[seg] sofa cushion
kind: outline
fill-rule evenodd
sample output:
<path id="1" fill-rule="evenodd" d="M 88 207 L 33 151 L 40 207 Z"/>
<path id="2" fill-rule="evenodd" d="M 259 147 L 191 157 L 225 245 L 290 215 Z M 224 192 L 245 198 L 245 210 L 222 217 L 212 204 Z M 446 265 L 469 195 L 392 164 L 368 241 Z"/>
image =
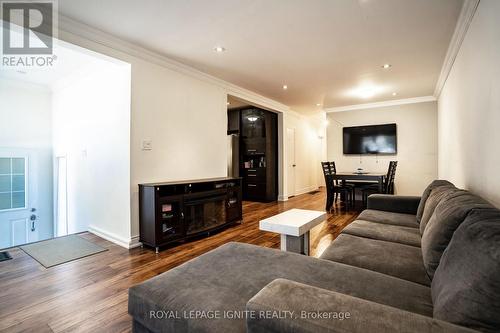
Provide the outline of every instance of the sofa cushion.
<path id="1" fill-rule="evenodd" d="M 416 219 L 419 224 L 421 220 L 423 215 L 425 204 L 432 190 L 437 187 L 445 185 L 452 186 L 454 185 L 448 181 L 444 180 L 435 180 L 429 184 L 422 194 L 420 202 L 417 210 Z"/>
<path id="2" fill-rule="evenodd" d="M 421 220 L 419 226 L 421 235 L 422 235 L 428 222 L 434 213 L 436 207 L 445 197 L 449 196 L 458 191 L 461 191 L 452 185 L 443 185 L 432 189 L 432 190 L 426 202 Z"/>
<path id="3" fill-rule="evenodd" d="M 345 234 L 340 234 L 322 254 L 320 258 L 367 269 L 424 285 L 429 286 L 431 282 L 427 275 L 423 265 L 421 250 L 417 247 L 390 242 L 377 240 Z"/>
<path id="4" fill-rule="evenodd" d="M 500 326 L 500 211 L 496 209 L 478 209 L 472 211 L 454 233 L 449 245 L 444 252 L 432 282 L 432 295 L 434 303 L 434 317 L 443 320 L 468 327 L 488 332 L 499 332 Z"/>
<path id="5" fill-rule="evenodd" d="M 428 316 L 432 316 L 432 306 L 430 294 L 430 288 L 375 272 L 343 264 L 287 252 L 239 243 L 229 243 L 149 280 L 129 289 L 129 313 L 142 325 L 155 332 L 216 332 L 245 332 L 245 319 L 211 319 L 183 317 L 182 312 L 191 310 L 214 311 L 244 311 L 248 301 L 264 287 L 276 278 L 283 278 L 346 294 Z M 179 314 L 181 318 L 167 319 L 156 319 L 150 317 L 150 311 L 172 311 Z"/>
<path id="6" fill-rule="evenodd" d="M 348 234 L 356 236 L 404 244 L 419 247 L 421 242 L 421 237 L 418 228 L 400 226 L 373 222 L 361 220 L 356 220 L 343 229 L 342 232 Z"/>
<path id="7" fill-rule="evenodd" d="M 469 212 L 475 208 L 493 208 L 490 204 L 483 199 L 465 190 L 460 190 L 451 195 L 442 199 L 435 209 L 434 213 L 429 220 L 422 236 L 422 241 L 421 246 L 422 250 L 423 260 L 428 276 L 432 280 L 435 271 L 439 264 L 442 254 L 448 245 L 455 231 L 464 220 Z"/>
<path id="8" fill-rule="evenodd" d="M 362 220 L 386 224 L 403 226 L 410 227 L 419 228 L 415 215 L 390 212 L 383 211 L 370 209 L 366 209 L 359 215 L 357 219 Z"/>
<path id="9" fill-rule="evenodd" d="M 247 304 L 247 310 L 255 315 L 247 317 L 247 333 L 365 333 L 477 333 L 479 332 L 443 321 L 361 299 L 344 294 L 284 279 L 276 279 L 261 290 Z M 274 316 L 269 316 L 270 313 L 286 313 L 290 315 Z M 310 316 L 301 314 L 305 312 L 311 314 L 321 314 Z"/>

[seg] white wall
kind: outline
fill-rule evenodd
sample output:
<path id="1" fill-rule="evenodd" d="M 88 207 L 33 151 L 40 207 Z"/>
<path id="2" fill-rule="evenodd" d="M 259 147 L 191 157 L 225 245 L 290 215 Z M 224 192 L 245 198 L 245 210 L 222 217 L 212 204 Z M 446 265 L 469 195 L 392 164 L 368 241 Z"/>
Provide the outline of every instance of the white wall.
<path id="1" fill-rule="evenodd" d="M 432 102 L 419 103 L 350 111 L 328 113 L 327 118 L 329 123 L 327 131 L 328 160 L 336 161 L 337 171 L 354 171 L 359 167 L 369 172 L 387 172 L 389 160 L 398 160 L 398 165 L 396 174 L 395 187 L 396 193 L 404 195 L 421 195 L 426 186 L 433 180 L 437 178 L 437 102 Z M 382 124 L 386 123 L 397 123 L 397 155 L 384 156 L 354 155 L 343 155 L 342 127 Z"/>
<path id="2" fill-rule="evenodd" d="M 291 164 L 289 157 L 286 153 L 288 151 L 287 146 L 286 129 L 290 128 L 295 130 L 295 174 L 294 193 L 289 193 L 289 189 L 288 182 L 292 181 L 287 173 L 285 176 L 286 188 L 286 196 L 292 196 L 308 192 L 316 189 L 324 183 L 320 163 L 325 158 L 326 154 L 325 116 L 323 113 L 318 115 L 308 116 L 293 112 L 289 112 L 284 115 L 284 139 L 285 165 Z"/>
<path id="3" fill-rule="evenodd" d="M 227 129 L 226 92 L 218 87 L 173 71 L 163 67 L 140 60 L 134 59 L 132 63 L 132 124 L 131 149 L 132 235 L 139 235 L 138 220 L 138 184 L 146 182 L 168 181 L 217 177 L 227 176 Z M 153 147 L 152 151 L 142 151 L 142 140 L 152 140 Z"/>
<path id="4" fill-rule="evenodd" d="M 110 236 L 112 240 L 127 245 L 130 238 L 130 198 L 129 194 L 130 182 L 130 66 L 102 61 L 100 65 L 95 64 L 65 79 L 54 87 L 53 96 L 53 147 L 55 157 L 65 156 L 67 161 L 68 216 L 69 234 L 88 230 Z"/>
<path id="5" fill-rule="evenodd" d="M 449 180 L 458 186 L 468 189 L 490 201 L 500 207 L 500 177 L 498 172 L 500 164 L 500 132 L 499 128 L 500 120 L 500 0 L 482 0 L 472 21 L 444 87 L 439 98 L 439 177 Z"/>
<path id="6" fill-rule="evenodd" d="M 0 151 L 15 151 L 30 155 L 29 167 L 37 172 L 29 175 L 28 185 L 32 190 L 34 197 L 28 199 L 31 208 L 36 208 L 38 219 L 36 223 L 37 227 L 37 239 L 46 239 L 52 237 L 53 231 L 52 180 L 52 156 L 51 139 L 52 135 L 51 110 L 51 91 L 40 86 L 12 80 L 0 79 Z M 0 213 L 0 249 L 10 245 L 3 242 L 5 235 L 10 235 L 10 225 L 2 219 L 2 213 Z M 25 214 L 27 218 L 30 214 L 28 211 Z"/>

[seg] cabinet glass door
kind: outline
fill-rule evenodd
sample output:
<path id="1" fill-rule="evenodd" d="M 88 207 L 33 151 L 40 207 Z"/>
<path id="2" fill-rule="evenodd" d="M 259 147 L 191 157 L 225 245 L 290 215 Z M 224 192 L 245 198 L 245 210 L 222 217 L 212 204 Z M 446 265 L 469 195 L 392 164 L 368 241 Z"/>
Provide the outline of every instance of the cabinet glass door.
<path id="1" fill-rule="evenodd" d="M 184 236 L 184 232 L 185 230 L 183 221 L 182 208 L 182 203 L 181 199 L 177 200 L 173 200 L 163 201 L 160 204 L 160 221 L 159 238 L 163 241 Z"/>
<path id="2" fill-rule="evenodd" d="M 264 112 L 260 110 L 254 109 L 248 110 L 242 110 L 242 134 L 244 139 L 262 138 L 266 138 L 265 121 Z"/>

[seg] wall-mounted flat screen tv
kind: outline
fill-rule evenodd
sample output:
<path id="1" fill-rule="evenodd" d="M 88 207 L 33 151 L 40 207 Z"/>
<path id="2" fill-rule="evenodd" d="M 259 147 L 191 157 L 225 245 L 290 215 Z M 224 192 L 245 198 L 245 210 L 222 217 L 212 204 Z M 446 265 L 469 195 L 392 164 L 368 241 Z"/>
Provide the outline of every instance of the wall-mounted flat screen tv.
<path id="1" fill-rule="evenodd" d="M 347 155 L 352 154 L 397 154 L 397 131 L 396 124 L 384 124 L 382 125 L 372 125 L 368 126 L 346 127 L 343 128 L 343 153 Z"/>

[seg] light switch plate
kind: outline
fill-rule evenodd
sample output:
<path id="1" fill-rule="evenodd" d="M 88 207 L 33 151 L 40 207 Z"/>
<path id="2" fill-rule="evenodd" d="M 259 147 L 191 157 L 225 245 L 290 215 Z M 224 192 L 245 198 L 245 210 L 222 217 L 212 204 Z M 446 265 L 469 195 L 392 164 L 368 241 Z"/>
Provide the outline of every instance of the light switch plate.
<path id="1" fill-rule="evenodd" d="M 147 151 L 153 150 L 152 149 L 152 141 L 150 140 L 143 140 L 142 143 L 142 150 Z"/>

